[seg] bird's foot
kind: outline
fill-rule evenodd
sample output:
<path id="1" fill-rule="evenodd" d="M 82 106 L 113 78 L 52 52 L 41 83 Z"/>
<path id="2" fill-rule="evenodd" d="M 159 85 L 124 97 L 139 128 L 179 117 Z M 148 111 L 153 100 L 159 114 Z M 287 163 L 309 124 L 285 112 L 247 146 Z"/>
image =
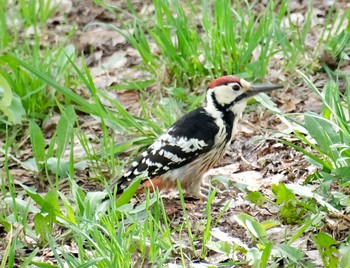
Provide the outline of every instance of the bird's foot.
<path id="1" fill-rule="evenodd" d="M 210 183 L 206 182 L 202 182 L 202 187 L 201 191 L 205 193 L 206 196 L 210 196 L 209 195 L 215 188 L 216 190 L 216 192 L 222 194 L 223 192 L 223 191 L 214 186 Z"/>
<path id="2" fill-rule="evenodd" d="M 206 202 L 207 202 L 208 198 L 207 196 L 199 191 L 198 192 L 192 193 L 186 193 L 184 196 L 184 198 L 186 201 L 199 200 L 199 203 L 202 204 Z"/>

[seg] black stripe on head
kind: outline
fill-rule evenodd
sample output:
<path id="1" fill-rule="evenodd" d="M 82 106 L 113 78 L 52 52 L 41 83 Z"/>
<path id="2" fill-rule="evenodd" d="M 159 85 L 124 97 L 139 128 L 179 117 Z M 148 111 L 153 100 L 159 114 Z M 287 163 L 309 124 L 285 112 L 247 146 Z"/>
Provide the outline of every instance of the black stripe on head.
<path id="1" fill-rule="evenodd" d="M 220 105 L 216 98 L 214 90 L 213 92 L 212 90 L 211 95 L 215 108 L 222 112 L 226 112 L 227 110 L 224 106 Z"/>
<path id="2" fill-rule="evenodd" d="M 228 112 L 232 106 L 233 106 L 240 101 L 247 97 L 248 96 L 244 93 L 243 93 L 235 98 L 236 99 L 227 104 L 222 105 L 221 106 L 217 100 L 214 92 L 212 92 L 211 95 L 212 98 L 215 106 L 218 110 L 224 113 Z"/>
<path id="3" fill-rule="evenodd" d="M 242 95 L 237 96 L 235 100 L 233 101 L 231 105 L 235 105 L 234 104 L 239 102 L 240 101 L 248 97 L 249 97 L 249 95 L 245 93 L 240 94 Z"/>

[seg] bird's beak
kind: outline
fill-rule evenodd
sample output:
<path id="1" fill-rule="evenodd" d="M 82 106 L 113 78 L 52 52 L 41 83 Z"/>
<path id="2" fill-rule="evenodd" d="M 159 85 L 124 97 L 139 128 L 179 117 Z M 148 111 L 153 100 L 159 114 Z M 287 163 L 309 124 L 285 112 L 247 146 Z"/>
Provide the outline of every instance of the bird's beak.
<path id="1" fill-rule="evenodd" d="M 278 89 L 283 88 L 283 85 L 269 84 L 253 85 L 243 79 L 241 79 L 241 83 L 244 89 L 246 89 L 244 92 L 235 99 L 235 102 L 238 102 L 242 100 L 263 92 L 267 92 Z"/>
<path id="2" fill-rule="evenodd" d="M 277 89 L 283 88 L 283 86 L 282 85 L 270 84 L 262 84 L 260 85 L 252 85 L 252 90 L 250 90 L 252 96 L 258 94 L 262 92 L 268 92 Z"/>
<path id="3" fill-rule="evenodd" d="M 249 90 L 244 93 L 246 98 L 247 97 L 253 96 L 255 95 L 263 92 L 267 92 L 278 89 L 283 88 L 283 86 L 282 85 L 272 84 L 262 84 L 260 85 L 253 85 L 251 86 L 251 90 Z"/>

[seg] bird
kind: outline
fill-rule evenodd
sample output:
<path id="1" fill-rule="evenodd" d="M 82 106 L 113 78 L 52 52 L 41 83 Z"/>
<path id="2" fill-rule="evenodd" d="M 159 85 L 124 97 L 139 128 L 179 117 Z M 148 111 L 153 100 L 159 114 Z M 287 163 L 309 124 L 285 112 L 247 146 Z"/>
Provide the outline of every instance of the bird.
<path id="1" fill-rule="evenodd" d="M 113 189 L 117 186 L 117 193 L 121 193 L 135 180 L 141 177 L 141 185 L 152 189 L 159 188 L 159 190 L 176 188 L 178 180 L 186 195 L 202 200 L 207 198 L 200 190 L 203 183 L 203 175 L 221 160 L 229 144 L 233 139 L 238 121 L 242 114 L 249 98 L 259 93 L 282 88 L 284 86 L 275 84 L 255 85 L 242 78 L 232 75 L 227 75 L 216 78 L 208 84 L 206 96 L 206 104 L 186 114 L 172 125 L 169 129 L 162 134 L 143 152 L 132 162 L 126 172 L 118 179 L 111 183 L 110 187 Z"/>

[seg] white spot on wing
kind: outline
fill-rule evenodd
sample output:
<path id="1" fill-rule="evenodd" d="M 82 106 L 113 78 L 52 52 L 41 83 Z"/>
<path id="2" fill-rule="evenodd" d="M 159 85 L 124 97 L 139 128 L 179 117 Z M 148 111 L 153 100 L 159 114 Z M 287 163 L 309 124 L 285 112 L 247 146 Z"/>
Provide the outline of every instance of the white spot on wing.
<path id="1" fill-rule="evenodd" d="M 133 161 L 131 165 L 133 167 L 137 167 L 139 163 L 137 161 Z"/>
<path id="2" fill-rule="evenodd" d="M 195 139 L 195 138 L 188 139 L 184 137 L 180 137 L 177 141 L 178 146 L 180 146 L 182 150 L 183 151 L 187 153 L 189 152 L 193 152 L 201 150 L 207 145 L 204 141 L 204 140 Z"/>
<path id="3" fill-rule="evenodd" d="M 162 149 L 163 146 L 168 145 L 173 146 L 180 147 L 182 151 L 186 153 L 193 152 L 201 150 L 208 145 L 206 144 L 204 140 L 201 140 L 194 138 L 189 139 L 185 137 L 175 137 L 169 134 L 170 129 L 168 132 L 162 135 L 153 143 L 151 147 L 152 151 L 152 154 L 156 154 L 157 151 L 162 156 L 166 151 Z M 163 155 L 169 159 L 171 159 L 171 158 Z"/>
<path id="4" fill-rule="evenodd" d="M 185 158 L 181 158 L 171 152 L 163 150 L 162 151 L 161 149 L 162 153 L 164 153 L 164 157 L 170 160 L 174 163 L 177 163 L 182 162 L 186 160 Z"/>
<path id="5" fill-rule="evenodd" d="M 150 159 L 146 159 L 145 163 L 149 166 L 157 166 L 155 167 L 160 168 L 164 166 L 160 163 L 150 161 Z"/>

